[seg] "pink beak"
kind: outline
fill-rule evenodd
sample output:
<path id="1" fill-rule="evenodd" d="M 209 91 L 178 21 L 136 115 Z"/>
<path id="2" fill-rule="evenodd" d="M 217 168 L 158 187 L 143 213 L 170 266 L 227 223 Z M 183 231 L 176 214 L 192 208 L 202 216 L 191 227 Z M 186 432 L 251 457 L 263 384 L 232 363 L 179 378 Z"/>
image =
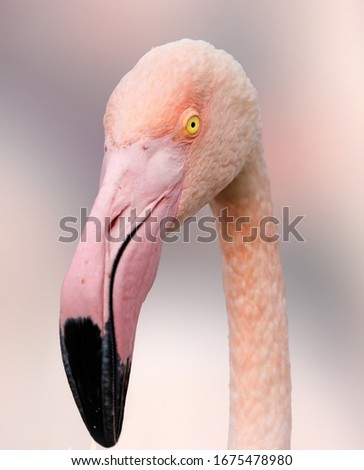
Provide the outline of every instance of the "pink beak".
<path id="1" fill-rule="evenodd" d="M 113 446 L 117 441 L 121 431 L 138 317 L 143 302 L 154 281 L 159 261 L 162 243 L 161 234 L 168 225 L 166 218 L 175 216 L 183 179 L 183 149 L 173 146 L 172 141 L 164 138 L 130 145 L 120 149 L 107 144 L 100 181 L 100 189 L 68 272 L 64 280 L 61 295 L 60 335 L 63 360 L 69 383 L 81 415 L 92 437 L 100 444 L 106 447 Z"/>

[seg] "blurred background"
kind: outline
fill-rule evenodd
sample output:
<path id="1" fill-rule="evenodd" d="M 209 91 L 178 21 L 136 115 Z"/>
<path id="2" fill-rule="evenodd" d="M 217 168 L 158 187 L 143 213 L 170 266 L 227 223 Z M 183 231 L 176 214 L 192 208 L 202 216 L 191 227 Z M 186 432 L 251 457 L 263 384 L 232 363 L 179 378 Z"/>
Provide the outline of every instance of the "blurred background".
<path id="1" fill-rule="evenodd" d="M 240 62 L 258 90 L 263 117 L 265 149 L 271 176 L 276 213 L 279 217 L 282 206 L 290 206 L 292 215 L 307 215 L 299 227 L 307 242 L 281 244 L 288 303 L 293 390 L 293 449 L 364 449 L 364 323 L 363 308 L 364 252 L 362 243 L 364 187 L 364 3 L 360 0 L 335 1 L 323 0 L 190 1 L 95 1 L 65 0 L 61 2 L 0 0 L 0 166 L 1 189 L 0 274 L 0 447 L 4 449 L 82 449 L 95 448 L 80 418 L 67 383 L 60 356 L 58 334 L 59 290 L 76 245 L 58 243 L 60 218 L 67 215 L 79 216 L 80 207 L 91 207 L 96 194 L 103 149 L 103 112 L 109 95 L 122 76 L 153 46 L 185 37 L 206 40 L 229 52 Z M 221 448 L 226 447 L 228 416 L 228 357 L 226 316 L 217 244 L 181 243 L 165 245 L 156 282 L 141 312 L 122 436 L 117 447 L 134 449 Z"/>

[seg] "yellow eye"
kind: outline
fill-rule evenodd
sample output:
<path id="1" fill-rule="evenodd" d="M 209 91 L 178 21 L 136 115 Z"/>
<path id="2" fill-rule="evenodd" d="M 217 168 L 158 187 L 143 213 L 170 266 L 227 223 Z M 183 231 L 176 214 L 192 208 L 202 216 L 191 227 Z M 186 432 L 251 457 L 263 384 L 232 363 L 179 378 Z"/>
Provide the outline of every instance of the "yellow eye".
<path id="1" fill-rule="evenodd" d="M 194 115 L 189 118 L 186 124 L 186 128 L 185 128 L 187 132 L 190 136 L 194 136 L 199 132 L 200 126 L 200 120 L 198 116 L 196 115 Z"/>

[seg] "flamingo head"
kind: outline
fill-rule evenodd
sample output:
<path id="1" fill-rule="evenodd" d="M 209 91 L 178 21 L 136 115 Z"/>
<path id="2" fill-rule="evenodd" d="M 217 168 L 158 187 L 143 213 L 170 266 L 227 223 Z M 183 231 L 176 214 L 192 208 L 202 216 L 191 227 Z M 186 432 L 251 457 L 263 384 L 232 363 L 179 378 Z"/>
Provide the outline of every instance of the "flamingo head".
<path id="1" fill-rule="evenodd" d="M 259 136 L 259 114 L 253 88 L 239 64 L 229 55 L 202 41 L 184 40 L 151 49 L 118 84 L 108 102 L 104 120 L 105 132 L 105 151 L 98 194 L 62 287 L 60 329 L 62 355 L 69 383 L 82 417 L 92 437 L 103 446 L 109 447 L 116 443 L 121 431 L 137 322 L 141 306 L 155 278 L 161 250 L 161 238 L 165 232 L 195 213 L 231 182 L 241 170 Z"/>

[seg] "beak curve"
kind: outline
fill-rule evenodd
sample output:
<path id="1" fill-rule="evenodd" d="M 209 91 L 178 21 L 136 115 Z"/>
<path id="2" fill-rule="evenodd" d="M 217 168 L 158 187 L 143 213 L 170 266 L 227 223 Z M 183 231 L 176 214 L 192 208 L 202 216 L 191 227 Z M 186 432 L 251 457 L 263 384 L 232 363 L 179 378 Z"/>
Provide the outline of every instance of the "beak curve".
<path id="1" fill-rule="evenodd" d="M 161 138 L 155 141 L 138 143 L 120 149 L 108 144 L 101 173 L 99 192 L 85 226 L 73 259 L 62 286 L 61 295 L 60 337 L 63 362 L 71 389 L 82 418 L 94 440 L 106 448 L 116 444 L 120 435 L 131 366 L 137 322 L 141 306 L 154 281 L 159 261 L 162 243 L 160 231 L 162 218 L 175 216 L 183 180 L 183 160 L 182 149 L 174 147 Z"/>

